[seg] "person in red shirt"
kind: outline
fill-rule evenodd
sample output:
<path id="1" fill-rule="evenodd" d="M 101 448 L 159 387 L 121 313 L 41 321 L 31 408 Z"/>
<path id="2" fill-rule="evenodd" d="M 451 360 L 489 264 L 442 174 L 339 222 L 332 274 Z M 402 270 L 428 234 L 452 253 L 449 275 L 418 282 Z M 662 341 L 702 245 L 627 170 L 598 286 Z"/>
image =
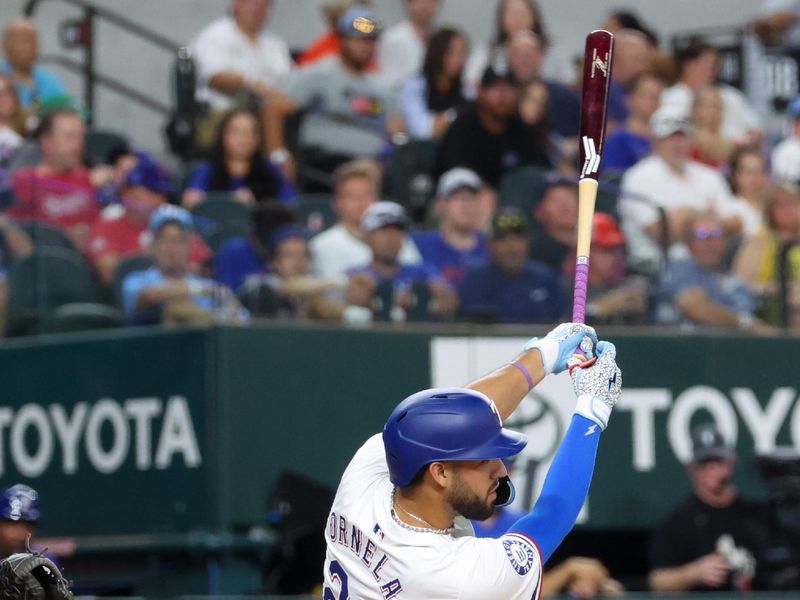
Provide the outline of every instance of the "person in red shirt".
<path id="1" fill-rule="evenodd" d="M 101 206 L 96 197 L 97 176 L 100 172 L 92 172 L 82 164 L 86 130 L 85 125 L 77 112 L 71 109 L 59 109 L 46 114 L 42 119 L 38 132 L 38 137 L 43 157 L 40 164 L 15 171 L 12 180 L 12 187 L 16 202 L 7 211 L 8 215 L 18 220 L 37 220 L 62 228 L 79 251 L 85 251 L 89 227 L 99 214 Z"/>
<path id="2" fill-rule="evenodd" d="M 127 174 L 117 193 L 120 202 L 105 209 L 92 225 L 86 255 L 97 270 L 103 284 L 111 284 L 115 270 L 121 259 L 133 255 L 146 253 L 151 242 L 152 235 L 148 228 L 148 223 L 153 212 L 160 206 L 167 203 L 167 196 L 170 190 L 169 177 L 154 160 L 144 153 L 137 152 L 135 165 Z M 201 267 L 211 259 L 213 253 L 197 234 L 192 234 L 190 251 L 190 269 L 198 274 Z"/>

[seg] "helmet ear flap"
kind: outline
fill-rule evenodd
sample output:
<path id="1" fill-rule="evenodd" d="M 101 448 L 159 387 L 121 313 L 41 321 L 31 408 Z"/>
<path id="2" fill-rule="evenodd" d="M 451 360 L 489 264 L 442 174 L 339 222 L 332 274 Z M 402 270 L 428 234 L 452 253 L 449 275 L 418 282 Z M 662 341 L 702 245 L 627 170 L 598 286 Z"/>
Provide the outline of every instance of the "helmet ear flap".
<path id="1" fill-rule="evenodd" d="M 511 481 L 509 476 L 500 477 L 498 487 L 496 491 L 497 496 L 496 497 L 492 504 L 497 507 L 502 507 L 511 504 L 515 498 L 515 487 Z"/>

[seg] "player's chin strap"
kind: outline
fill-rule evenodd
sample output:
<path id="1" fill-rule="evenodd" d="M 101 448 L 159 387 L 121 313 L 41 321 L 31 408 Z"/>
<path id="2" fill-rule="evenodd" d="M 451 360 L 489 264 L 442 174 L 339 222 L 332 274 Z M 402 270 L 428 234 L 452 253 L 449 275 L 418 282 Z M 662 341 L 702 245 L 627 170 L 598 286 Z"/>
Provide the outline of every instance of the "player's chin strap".
<path id="1" fill-rule="evenodd" d="M 515 488 L 508 475 L 499 479 L 499 484 L 496 490 L 497 497 L 493 502 L 493 506 L 500 507 L 506 506 L 512 503 L 515 497 Z"/>

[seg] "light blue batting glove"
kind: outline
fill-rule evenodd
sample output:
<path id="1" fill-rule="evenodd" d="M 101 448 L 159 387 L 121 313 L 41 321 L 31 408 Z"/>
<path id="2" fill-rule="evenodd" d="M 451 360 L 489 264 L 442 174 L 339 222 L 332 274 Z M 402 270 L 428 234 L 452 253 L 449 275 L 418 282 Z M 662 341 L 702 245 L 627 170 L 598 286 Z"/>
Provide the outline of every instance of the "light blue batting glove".
<path id="1" fill-rule="evenodd" d="M 551 331 L 542 339 L 533 338 L 525 344 L 524 350 L 539 349 L 543 366 L 546 374 L 559 373 L 567 369 L 569 360 L 574 354 L 579 346 L 587 356 L 591 356 L 591 351 L 598 338 L 594 329 L 584 324 L 576 323 L 563 323 Z"/>
<path id="2" fill-rule="evenodd" d="M 597 361 L 589 367 L 576 367 L 571 374 L 575 391 L 578 398 L 575 413 L 583 416 L 599 425 L 602 431 L 606 428 L 613 408 L 621 395 L 622 378 L 621 371 L 615 361 L 616 353 L 615 347 L 611 342 L 601 341 L 596 345 Z"/>

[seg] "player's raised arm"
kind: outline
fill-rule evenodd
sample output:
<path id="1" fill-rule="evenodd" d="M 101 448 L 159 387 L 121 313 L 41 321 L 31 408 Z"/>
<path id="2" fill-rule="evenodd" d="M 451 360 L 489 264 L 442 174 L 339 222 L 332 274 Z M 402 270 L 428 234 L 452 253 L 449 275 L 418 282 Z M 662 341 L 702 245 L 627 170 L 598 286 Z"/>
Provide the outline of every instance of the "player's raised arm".
<path id="1" fill-rule="evenodd" d="M 597 346 L 597 362 L 588 368 L 577 368 L 572 372 L 573 384 L 578 398 L 573 419 L 561 443 L 546 477 L 542 492 L 533 510 L 511 527 L 510 532 L 522 533 L 534 539 L 540 548 L 543 563 L 549 558 L 573 526 L 587 496 L 592 477 L 600 433 L 607 425 L 611 412 L 621 393 L 622 376 L 616 361 L 616 351 L 614 345 L 608 342 L 600 342 Z"/>
<path id="2" fill-rule="evenodd" d="M 466 387 L 481 392 L 493 400 L 503 421 L 511 415 L 528 392 L 548 374 L 561 372 L 567 368 L 567 362 L 586 337 L 594 344 L 598 341 L 594 328 L 578 323 L 564 323 L 555 328 L 542 339 L 532 338 L 524 347 L 523 352 L 512 361 L 470 384 Z"/>

